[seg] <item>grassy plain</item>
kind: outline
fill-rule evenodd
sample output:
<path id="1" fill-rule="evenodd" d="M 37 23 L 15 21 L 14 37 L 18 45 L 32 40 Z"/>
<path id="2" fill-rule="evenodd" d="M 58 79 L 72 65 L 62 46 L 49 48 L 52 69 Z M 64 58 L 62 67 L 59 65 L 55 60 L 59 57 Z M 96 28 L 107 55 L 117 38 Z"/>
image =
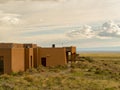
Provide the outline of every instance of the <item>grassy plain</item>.
<path id="1" fill-rule="evenodd" d="M 26 71 L 26 72 L 13 73 L 10 75 L 1 75 L 0 78 L 0 90 L 120 90 L 120 54 L 118 53 L 81 53 L 80 56 L 77 57 L 78 62 L 76 63 L 69 64 L 64 66 L 49 67 L 45 67 L 41 66 L 39 68 L 35 69 L 34 68 Z"/>
<path id="2" fill-rule="evenodd" d="M 118 52 L 88 52 L 86 53 L 81 53 L 80 56 L 83 57 L 81 56 L 86 57 L 90 57 L 94 59 L 95 60 L 113 60 L 111 61 L 116 60 L 120 60 L 120 53 Z"/>

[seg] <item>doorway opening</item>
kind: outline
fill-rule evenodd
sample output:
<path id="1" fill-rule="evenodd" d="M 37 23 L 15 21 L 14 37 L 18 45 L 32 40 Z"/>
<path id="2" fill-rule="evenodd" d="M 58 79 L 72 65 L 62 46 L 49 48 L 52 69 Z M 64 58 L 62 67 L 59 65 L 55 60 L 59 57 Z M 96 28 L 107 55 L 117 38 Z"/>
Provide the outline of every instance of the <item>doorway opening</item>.
<path id="1" fill-rule="evenodd" d="M 31 59 L 31 67 L 32 69 L 33 65 L 32 55 L 30 61 Z"/>
<path id="2" fill-rule="evenodd" d="M 42 57 L 41 60 L 41 64 L 44 66 L 46 66 L 46 57 Z"/>
<path id="3" fill-rule="evenodd" d="M 66 52 L 67 64 L 70 60 L 71 62 L 71 52 L 69 51 Z"/>
<path id="4" fill-rule="evenodd" d="M 2 56 L 0 56 L 0 74 L 3 74 L 4 72 L 4 57 Z"/>

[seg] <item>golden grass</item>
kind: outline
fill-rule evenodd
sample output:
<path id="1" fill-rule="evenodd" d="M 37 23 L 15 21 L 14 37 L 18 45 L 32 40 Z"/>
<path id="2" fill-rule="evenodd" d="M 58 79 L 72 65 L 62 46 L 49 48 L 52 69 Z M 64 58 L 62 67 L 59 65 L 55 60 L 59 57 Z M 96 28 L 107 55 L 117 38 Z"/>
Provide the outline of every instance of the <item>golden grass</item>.
<path id="1" fill-rule="evenodd" d="M 95 53 L 96 52 L 92 53 L 80 53 L 80 56 L 84 56 L 97 57 L 120 57 L 120 53 L 114 52 L 116 53 L 112 52 L 114 53 L 110 52 L 112 53 L 107 52 L 109 53 L 103 52 L 99 52 Z"/>
<path id="2" fill-rule="evenodd" d="M 85 57 L 84 60 L 80 60 L 78 63 L 74 63 L 70 65 L 61 66 L 51 67 L 44 67 L 40 66 L 40 67 L 36 69 L 32 69 L 25 71 L 27 72 L 15 73 L 17 74 L 12 73 L 11 75 L 1 75 L 0 78 L 0 90 L 120 90 L 120 60 L 117 58 L 120 56 L 117 52 L 117 54 L 113 53 L 104 53 L 106 54 L 100 53 L 84 53 L 80 54 L 81 57 Z M 107 61 L 106 59 L 107 57 Z M 89 57 L 91 58 L 88 58 Z M 113 57 L 115 58 L 112 58 Z"/>

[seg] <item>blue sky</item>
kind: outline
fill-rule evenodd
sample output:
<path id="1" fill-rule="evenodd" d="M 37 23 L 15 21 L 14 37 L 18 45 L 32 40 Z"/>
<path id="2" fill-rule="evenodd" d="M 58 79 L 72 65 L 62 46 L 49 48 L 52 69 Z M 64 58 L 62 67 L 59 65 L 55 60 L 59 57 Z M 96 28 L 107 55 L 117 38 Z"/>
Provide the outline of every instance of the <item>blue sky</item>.
<path id="1" fill-rule="evenodd" d="M 54 43 L 58 46 L 69 46 L 74 45 L 78 47 L 79 48 L 94 48 L 107 47 L 112 49 L 112 47 L 119 47 L 120 45 L 120 11 L 119 13 L 120 7 L 120 0 L 0 0 L 0 42 L 6 42 L 27 43 L 35 43 L 40 45 L 41 46 L 50 46 Z"/>

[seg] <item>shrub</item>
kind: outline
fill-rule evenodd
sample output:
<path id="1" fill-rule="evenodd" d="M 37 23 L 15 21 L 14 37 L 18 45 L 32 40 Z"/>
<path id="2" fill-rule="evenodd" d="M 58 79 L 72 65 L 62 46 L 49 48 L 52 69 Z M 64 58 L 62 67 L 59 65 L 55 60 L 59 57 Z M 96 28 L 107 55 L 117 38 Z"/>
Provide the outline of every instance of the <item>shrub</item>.
<path id="1" fill-rule="evenodd" d="M 10 75 L 6 74 L 4 74 L 0 76 L 0 79 L 5 79 L 6 80 L 10 78 Z"/>
<path id="2" fill-rule="evenodd" d="M 11 75 L 13 76 L 17 76 L 19 74 L 16 72 L 12 72 Z"/>
<path id="3" fill-rule="evenodd" d="M 29 69 L 27 69 L 26 73 L 33 74 L 33 73 L 37 73 L 37 69 L 33 68 Z"/>
<path id="4" fill-rule="evenodd" d="M 89 62 L 93 62 L 94 60 L 90 57 L 85 57 L 85 60 Z"/>
<path id="5" fill-rule="evenodd" d="M 19 71 L 18 74 L 19 75 L 23 75 L 25 73 L 23 71 Z"/>
<path id="6" fill-rule="evenodd" d="M 45 67 L 41 65 L 39 67 L 38 66 L 36 70 L 39 72 L 45 72 L 45 68 L 47 71 L 46 67 Z"/>
<path id="7" fill-rule="evenodd" d="M 33 82 L 34 81 L 34 77 L 32 75 L 28 75 L 24 77 L 24 81 L 25 80 L 29 82 Z"/>
<path id="8" fill-rule="evenodd" d="M 62 70 L 67 69 L 69 67 L 66 65 L 58 65 L 54 67 L 54 68 Z"/>
<path id="9" fill-rule="evenodd" d="M 75 63 L 71 63 L 71 68 L 75 68 L 76 66 L 76 64 Z"/>
<path id="10" fill-rule="evenodd" d="M 15 86 L 14 84 L 8 83 L 3 83 L 2 86 L 4 89 L 5 90 L 13 90 Z"/>

